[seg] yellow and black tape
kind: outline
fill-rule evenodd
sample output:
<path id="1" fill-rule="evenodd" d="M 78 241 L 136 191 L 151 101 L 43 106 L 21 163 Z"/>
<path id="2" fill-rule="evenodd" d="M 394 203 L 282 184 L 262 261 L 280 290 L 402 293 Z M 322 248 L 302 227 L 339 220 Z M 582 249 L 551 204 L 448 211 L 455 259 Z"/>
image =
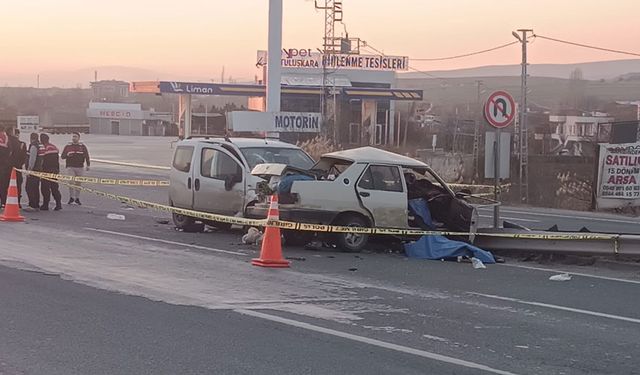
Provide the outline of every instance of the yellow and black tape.
<path id="1" fill-rule="evenodd" d="M 58 180 L 58 182 L 66 181 L 67 182 L 73 182 L 106 185 L 131 186 L 156 187 L 166 187 L 170 185 L 169 181 L 161 180 L 151 180 L 129 179 L 122 179 L 104 178 L 80 176 L 74 176 L 57 174 L 22 170 L 18 170 L 19 172 L 30 174 L 38 177 Z"/>
<path id="2" fill-rule="evenodd" d="M 353 227 L 292 222 L 280 220 L 253 219 L 215 214 L 187 209 L 178 208 L 101 191 L 85 187 L 74 185 L 66 181 L 57 180 L 38 172 L 25 171 L 26 174 L 37 174 L 42 178 L 60 183 L 64 185 L 102 197 L 142 208 L 146 208 L 193 217 L 198 219 L 238 225 L 243 225 L 260 227 L 265 226 L 273 226 L 283 229 L 329 233 L 349 233 L 375 235 L 416 236 L 431 236 L 435 235 L 467 237 L 471 235 L 498 238 L 527 239 L 536 240 L 579 240 L 614 241 L 614 251 L 617 251 L 620 236 L 616 234 L 583 233 L 478 233 L 443 231 L 432 231 L 412 229 Z"/>
<path id="3" fill-rule="evenodd" d="M 329 225 L 300 223 L 277 220 L 269 220 L 266 224 L 284 229 L 331 233 L 351 233 L 375 235 L 417 236 L 435 235 L 452 236 L 469 236 L 473 233 L 464 232 L 442 231 L 431 231 L 412 229 L 380 228 L 350 227 Z M 546 234 L 532 233 L 475 233 L 476 236 L 523 239 L 554 240 L 617 240 L 620 236 L 613 234 L 585 233 L 550 233 Z"/>

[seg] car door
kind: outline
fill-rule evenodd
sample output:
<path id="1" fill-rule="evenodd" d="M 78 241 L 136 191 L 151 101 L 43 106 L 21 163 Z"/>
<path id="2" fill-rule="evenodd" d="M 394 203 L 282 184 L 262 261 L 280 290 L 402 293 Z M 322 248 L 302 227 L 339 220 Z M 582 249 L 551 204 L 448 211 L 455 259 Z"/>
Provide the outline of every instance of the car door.
<path id="1" fill-rule="evenodd" d="M 169 200 L 172 205 L 180 208 L 191 209 L 193 204 L 193 186 L 192 175 L 194 150 L 194 146 L 178 146 L 175 152 L 170 173 Z"/>
<path id="2" fill-rule="evenodd" d="M 194 209 L 209 212 L 233 216 L 243 212 L 245 193 L 245 183 L 244 170 L 239 160 L 222 147 L 214 145 L 205 145 L 199 151 L 199 165 L 195 166 L 193 187 L 194 193 Z"/>
<path id="3" fill-rule="evenodd" d="M 406 228 L 408 225 L 408 207 L 407 194 L 400 166 L 378 165 L 370 164 L 359 179 L 356 189 L 359 198 L 362 204 L 372 215 L 374 219 L 374 225 L 380 227 L 385 227 Z"/>

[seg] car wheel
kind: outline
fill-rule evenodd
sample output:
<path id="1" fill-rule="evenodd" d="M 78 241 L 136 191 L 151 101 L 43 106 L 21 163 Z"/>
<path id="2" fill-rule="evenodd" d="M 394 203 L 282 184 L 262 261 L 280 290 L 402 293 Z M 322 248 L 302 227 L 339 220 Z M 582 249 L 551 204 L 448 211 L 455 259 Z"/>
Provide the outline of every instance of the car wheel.
<path id="1" fill-rule="evenodd" d="M 204 231 L 205 224 L 201 223 L 196 223 L 194 218 L 176 213 L 172 213 L 172 216 L 175 227 L 189 233 L 200 232 Z"/>
<path id="2" fill-rule="evenodd" d="M 368 244 L 369 234 L 343 233 L 345 234 L 338 234 L 336 240 L 337 246 L 344 251 L 349 252 L 359 252 Z M 338 220 L 338 225 L 352 227 L 367 227 L 368 224 L 365 218 L 357 215 L 348 215 Z"/>

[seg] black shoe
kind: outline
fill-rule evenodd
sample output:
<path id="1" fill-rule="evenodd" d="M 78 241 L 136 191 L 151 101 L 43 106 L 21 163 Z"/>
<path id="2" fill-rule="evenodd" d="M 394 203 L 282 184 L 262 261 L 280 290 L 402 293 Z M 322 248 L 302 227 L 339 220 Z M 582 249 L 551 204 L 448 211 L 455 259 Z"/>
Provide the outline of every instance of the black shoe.
<path id="1" fill-rule="evenodd" d="M 57 204 L 54 209 L 54 211 L 58 211 L 63 209 L 62 208 L 61 204 Z"/>
<path id="2" fill-rule="evenodd" d="M 81 203 L 78 197 L 77 199 L 76 197 L 75 202 L 77 205 L 81 205 Z"/>
<path id="3" fill-rule="evenodd" d="M 73 204 L 75 200 L 73 199 L 75 198 L 70 198 L 68 202 L 68 206 L 69 205 Z"/>
<path id="4" fill-rule="evenodd" d="M 41 211 L 48 211 L 49 209 L 49 207 L 44 205 L 43 204 L 40 208 Z"/>

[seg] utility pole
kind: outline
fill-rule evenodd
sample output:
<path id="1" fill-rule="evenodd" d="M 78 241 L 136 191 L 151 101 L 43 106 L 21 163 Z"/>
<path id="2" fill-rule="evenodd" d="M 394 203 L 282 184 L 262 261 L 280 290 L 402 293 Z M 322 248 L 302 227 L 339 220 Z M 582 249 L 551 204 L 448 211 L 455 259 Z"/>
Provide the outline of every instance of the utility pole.
<path id="1" fill-rule="evenodd" d="M 331 134 L 328 128 L 329 120 L 333 118 L 333 127 L 334 141 L 338 141 L 334 138 L 337 133 L 336 108 L 332 108 L 332 111 L 328 110 L 328 95 L 327 90 L 328 86 L 328 77 L 329 73 L 326 67 L 326 63 L 332 54 L 336 54 L 340 52 L 341 43 L 340 38 L 336 38 L 335 33 L 336 23 L 343 22 L 342 0 L 324 0 L 324 5 L 319 4 L 319 0 L 315 0 L 314 4 L 316 9 L 320 10 L 324 10 L 324 28 L 323 47 L 322 51 L 323 55 L 322 74 L 322 92 L 320 104 L 323 122 L 323 132 L 327 135 Z"/>
<path id="2" fill-rule="evenodd" d="M 270 113 L 276 113 L 281 111 L 281 77 L 282 71 L 281 67 L 283 15 L 283 0 L 269 0 L 268 35 L 267 69 L 266 86 L 266 111 Z M 272 133 L 271 135 L 279 139 L 279 133 Z"/>
<path id="3" fill-rule="evenodd" d="M 476 106 L 476 116 L 474 130 L 473 152 L 474 178 L 477 182 L 479 178 L 479 152 L 480 130 L 480 125 L 482 122 L 482 108 L 480 100 L 481 96 L 481 88 L 483 81 L 481 80 L 476 80 L 477 91 Z"/>
<path id="4" fill-rule="evenodd" d="M 528 182 L 529 178 L 528 167 L 528 139 L 527 116 L 527 81 L 528 75 L 527 70 L 528 66 L 527 61 L 527 53 L 528 33 L 533 33 L 533 29 L 518 29 L 517 32 L 512 32 L 512 34 L 522 45 L 522 58 L 521 87 L 521 91 L 519 107 L 519 132 L 518 136 L 519 140 L 519 185 L 520 199 L 521 203 L 528 203 L 529 197 L 529 186 Z"/>

